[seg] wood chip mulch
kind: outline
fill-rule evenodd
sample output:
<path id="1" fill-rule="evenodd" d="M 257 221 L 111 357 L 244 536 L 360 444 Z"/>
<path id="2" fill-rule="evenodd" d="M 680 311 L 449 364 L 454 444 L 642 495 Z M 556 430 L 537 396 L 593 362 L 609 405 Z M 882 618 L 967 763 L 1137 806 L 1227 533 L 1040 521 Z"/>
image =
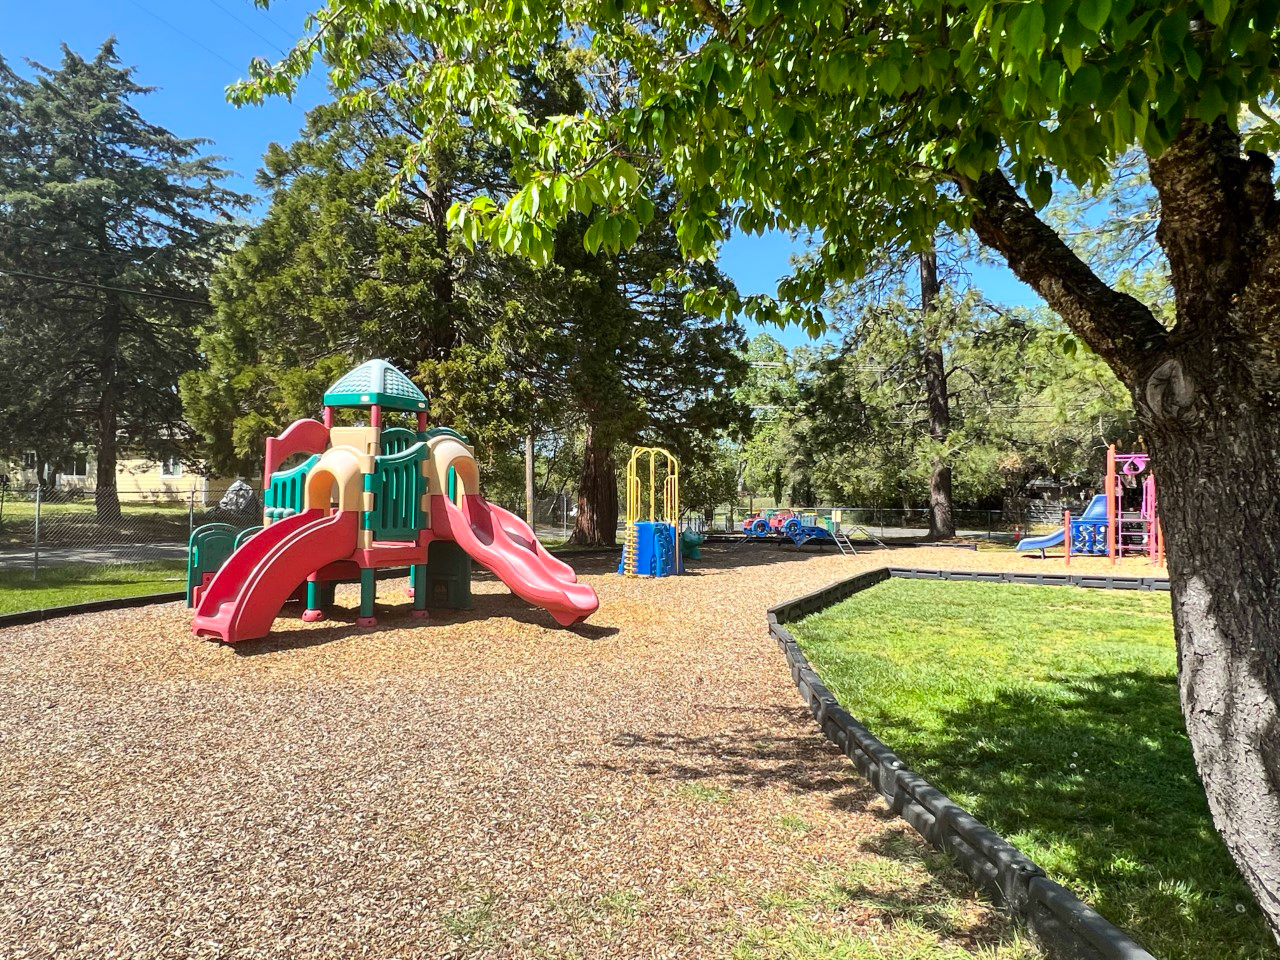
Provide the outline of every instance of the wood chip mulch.
<path id="1" fill-rule="evenodd" d="M 898 877 L 866 866 L 914 863 L 906 900 L 939 895 L 924 849 L 815 729 L 765 628 L 765 607 L 869 567 L 893 564 L 978 569 L 1060 569 L 1056 562 L 949 550 L 878 551 L 851 558 L 752 545 L 716 547 L 684 578 L 659 581 L 619 578 L 607 557 L 575 563 L 601 595 L 601 610 L 582 628 L 566 632 L 488 577 L 477 577 L 475 610 L 410 620 L 403 580 L 380 585 L 379 629 L 364 632 L 344 621 L 305 625 L 291 613 L 270 640 L 232 648 L 195 639 L 179 604 L 84 616 L 0 632 L 0 957 L 725 957 L 752 932 L 802 921 L 832 933 L 877 935 L 895 921 L 884 895 L 839 900 L 821 894 L 839 876 Z M 947 876 L 942 893 L 965 908 L 945 936 L 950 949 L 975 950 L 999 934 L 1000 920 L 962 882 Z M 1071 569 L 1105 568 L 1100 561 L 1076 561 Z"/>

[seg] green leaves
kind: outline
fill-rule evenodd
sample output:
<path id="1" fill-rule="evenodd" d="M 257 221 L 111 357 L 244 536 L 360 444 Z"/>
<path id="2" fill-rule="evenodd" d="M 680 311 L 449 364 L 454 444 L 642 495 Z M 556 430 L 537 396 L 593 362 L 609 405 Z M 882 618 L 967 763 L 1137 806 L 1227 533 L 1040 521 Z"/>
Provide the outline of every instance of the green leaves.
<path id="1" fill-rule="evenodd" d="M 463 137 L 457 114 L 515 160 L 513 193 L 538 185 L 496 212 L 473 210 L 453 223 L 469 241 L 486 239 L 518 252 L 545 255 L 546 232 L 585 216 L 592 250 L 624 249 L 652 213 L 640 199 L 657 182 L 677 200 L 672 219 L 681 255 L 691 261 L 714 259 L 728 224 L 747 232 L 777 228 L 826 237 L 812 269 L 782 287 L 780 298 L 800 305 L 863 269 L 875 250 L 923 244 L 940 224 L 963 230 L 971 207 L 942 188 L 1002 168 L 1033 203 L 1044 203 L 1056 183 L 1101 184 L 1111 161 L 1134 146 L 1158 153 L 1187 118 L 1232 117 L 1239 103 L 1271 104 L 1280 90 L 1275 69 L 1280 0 L 983 0 L 970 4 L 826 4 L 813 0 L 744 0 L 727 6 L 728 24 L 710 22 L 706 6 L 671 0 L 522 0 L 519 9 L 467 3 L 465 16 L 423 15 L 424 4 L 343 3 L 332 9 L 334 35 L 362 38 L 354 47 L 323 47 L 344 78 L 369 75 L 371 43 L 392 36 L 415 36 L 443 54 L 416 67 L 399 94 L 433 120 L 416 155 L 424 158 L 442 137 Z M 553 76 L 566 46 L 598 78 L 626 76 L 623 84 L 548 116 L 520 99 L 513 75 Z M 1244 133 L 1252 145 L 1280 144 L 1276 125 L 1253 125 Z M 766 318 L 783 317 L 782 307 L 759 306 Z"/>
<path id="2" fill-rule="evenodd" d="M 1044 10 L 1039 0 L 1032 0 L 1023 5 L 1010 27 L 1010 35 L 1015 49 L 1025 57 L 1031 57 L 1039 52 L 1044 41 L 1045 15 Z"/>
<path id="3" fill-rule="evenodd" d="M 1206 20 L 1213 25 L 1220 27 L 1225 24 L 1231 8 L 1231 0 L 1204 0 L 1202 7 Z"/>
<path id="4" fill-rule="evenodd" d="M 1089 106 L 1097 103 L 1101 93 L 1102 85 L 1102 77 L 1098 68 L 1090 62 L 1082 65 L 1074 74 L 1069 84 L 1069 90 L 1070 102 L 1080 106 Z"/>
<path id="5" fill-rule="evenodd" d="M 1096 33 L 1101 31 L 1111 13 L 1112 5 L 1112 0 L 1080 0 L 1077 13 L 1080 23 L 1089 30 Z"/>

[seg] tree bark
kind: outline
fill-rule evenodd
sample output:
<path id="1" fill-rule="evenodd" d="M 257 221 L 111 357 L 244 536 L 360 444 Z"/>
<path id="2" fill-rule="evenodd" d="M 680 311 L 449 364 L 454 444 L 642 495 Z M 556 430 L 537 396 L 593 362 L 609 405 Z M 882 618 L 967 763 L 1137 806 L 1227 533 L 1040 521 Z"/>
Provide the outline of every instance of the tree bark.
<path id="1" fill-rule="evenodd" d="M 1152 416 L 1149 408 L 1141 420 L 1153 454 L 1172 591 L 1175 629 L 1178 641 L 1180 698 L 1195 759 L 1217 828 L 1274 928 L 1280 927 L 1280 715 L 1280 510 L 1280 410 L 1249 402 L 1244 382 L 1224 385 L 1194 422 L 1175 422 Z"/>
<path id="2" fill-rule="evenodd" d="M 95 502 L 97 521 L 107 523 L 117 522 L 121 515 L 117 484 L 118 442 L 118 408 L 117 385 L 118 358 L 121 323 L 118 304 L 110 297 L 105 304 L 100 326 L 101 341 L 98 368 L 98 403 L 96 412 L 98 440 L 96 455 L 95 484 Z"/>
<path id="3" fill-rule="evenodd" d="M 923 358 L 930 434 L 936 450 L 943 450 L 950 434 L 949 396 L 945 362 L 935 314 L 940 289 L 938 280 L 936 252 L 931 249 L 920 256 L 921 301 L 923 341 Z M 950 539 L 956 536 L 952 497 L 952 468 L 945 455 L 939 454 L 933 460 L 930 487 L 929 540 Z"/>
<path id="4" fill-rule="evenodd" d="M 595 425 L 587 423 L 584 454 L 579 486 L 578 514 L 570 542 L 578 545 L 616 547 L 616 534 L 619 515 L 617 475 L 612 446 Z"/>

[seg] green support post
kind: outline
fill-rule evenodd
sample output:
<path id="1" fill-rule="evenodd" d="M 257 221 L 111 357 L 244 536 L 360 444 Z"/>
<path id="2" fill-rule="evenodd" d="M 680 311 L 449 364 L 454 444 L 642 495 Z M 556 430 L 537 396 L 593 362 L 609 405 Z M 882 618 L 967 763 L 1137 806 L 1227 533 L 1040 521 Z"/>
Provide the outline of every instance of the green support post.
<path id="1" fill-rule="evenodd" d="M 360 577 L 360 613 L 357 622 L 357 626 L 364 627 L 376 626 L 377 622 L 374 612 L 374 605 L 376 594 L 376 570 L 366 568 L 361 570 Z"/>
<path id="2" fill-rule="evenodd" d="M 303 616 L 304 622 L 318 622 L 326 619 L 324 594 L 326 593 L 324 584 L 313 578 L 307 580 L 307 601 Z"/>
<path id="3" fill-rule="evenodd" d="M 411 572 L 411 582 L 414 591 L 413 600 L 413 616 L 419 618 L 427 617 L 428 595 L 427 565 L 423 564 L 412 565 Z"/>

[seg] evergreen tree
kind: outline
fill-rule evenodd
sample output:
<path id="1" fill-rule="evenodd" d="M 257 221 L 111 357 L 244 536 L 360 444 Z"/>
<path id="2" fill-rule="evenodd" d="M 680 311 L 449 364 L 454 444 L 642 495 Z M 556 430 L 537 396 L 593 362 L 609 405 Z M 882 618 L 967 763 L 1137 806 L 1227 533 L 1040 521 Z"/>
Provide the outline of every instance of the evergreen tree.
<path id="1" fill-rule="evenodd" d="M 376 74 L 365 81 L 372 94 L 355 111 L 314 110 L 302 141 L 269 151 L 262 183 L 273 192 L 268 215 L 215 279 L 213 297 L 218 309 L 202 339 L 210 370 L 188 376 L 182 386 L 190 417 L 206 439 L 212 464 L 245 473 L 256 469 L 264 439 L 298 416 L 313 415 L 326 384 L 353 361 L 375 354 L 394 360 L 413 373 L 431 398 L 433 415 L 476 441 L 480 458 L 495 469 L 527 433 L 569 429 L 582 438 L 575 542 L 613 545 L 618 517 L 618 446 L 638 442 L 667 443 L 691 470 L 706 468 L 713 453 L 703 440 L 736 420 L 732 390 L 741 374 L 741 329 L 737 321 L 704 316 L 685 306 L 689 289 L 723 287 L 728 283 L 712 266 L 682 259 L 670 221 L 671 197 L 646 198 L 648 217 L 627 253 L 585 250 L 585 220 L 566 222 L 551 245 L 547 264 L 537 266 L 503 252 L 497 244 L 462 245 L 445 220 L 450 204 L 480 197 L 506 202 L 514 193 L 509 156 L 448 117 L 429 117 L 432 127 L 450 130 L 412 172 L 401 168 L 407 146 L 425 135 L 421 113 L 375 94 L 382 83 Z M 531 108 L 550 113 L 580 104 L 586 92 L 571 73 L 552 71 L 550 78 L 521 77 Z M 376 66 L 391 73 L 406 68 L 407 49 L 391 45 Z M 390 181 L 396 189 L 379 204 Z"/>
<path id="2" fill-rule="evenodd" d="M 10 453 L 30 447 L 47 463 L 81 445 L 92 447 L 96 461 L 97 507 L 101 520 L 119 516 L 115 470 L 123 449 L 158 458 L 178 455 L 184 430 L 176 384 L 181 374 L 198 365 L 192 326 L 207 311 L 206 284 L 214 262 L 234 232 L 231 216 L 244 199 L 219 185 L 228 174 L 201 151 L 206 142 L 181 138 L 145 120 L 134 103 L 151 90 L 136 83 L 109 40 L 90 61 L 65 48 L 58 68 L 31 63 L 31 77 L 24 77 L 0 59 L 0 350 L 13 379 L 2 398 L 7 419 L 0 441 Z"/>
<path id="3" fill-rule="evenodd" d="M 253 475 L 260 469 L 265 439 L 300 417 L 317 415 L 324 389 L 353 365 L 373 357 L 386 359 L 412 374 L 424 363 L 447 363 L 454 349 L 490 318 L 467 290 L 484 257 L 470 254 L 457 238 L 450 238 L 444 219 L 448 204 L 471 188 L 461 177 L 461 154 L 421 177 L 404 183 L 394 202 L 378 206 L 387 186 L 387 173 L 402 155 L 407 139 L 396 130 L 397 115 L 378 110 L 350 116 L 324 106 L 311 112 L 305 134 L 291 146 L 270 145 L 258 180 L 271 198 L 267 213 L 214 276 L 211 295 L 215 310 L 202 328 L 201 347 L 209 368 L 187 374 L 181 385 L 188 418 L 204 440 L 208 461 L 219 472 Z"/>

